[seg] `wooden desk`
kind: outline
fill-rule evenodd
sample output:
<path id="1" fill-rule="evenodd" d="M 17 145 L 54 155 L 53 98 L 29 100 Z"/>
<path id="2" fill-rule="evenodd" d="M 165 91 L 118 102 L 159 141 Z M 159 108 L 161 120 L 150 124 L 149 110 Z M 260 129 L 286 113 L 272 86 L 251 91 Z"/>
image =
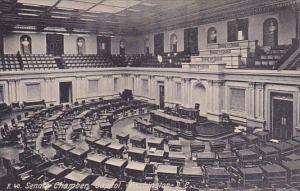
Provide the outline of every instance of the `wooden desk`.
<path id="1" fill-rule="evenodd" d="M 86 160 L 87 162 L 86 166 L 89 168 L 91 168 L 93 173 L 104 175 L 105 170 L 104 165 L 104 164 L 108 159 L 108 157 L 104 155 L 98 154 L 88 154 Z"/>
<path id="2" fill-rule="evenodd" d="M 168 142 L 169 150 L 170 151 L 178 151 L 178 152 L 182 151 L 182 144 L 180 140 L 171 140 Z"/>
<path id="3" fill-rule="evenodd" d="M 128 152 L 128 156 L 129 156 L 131 160 L 143 162 L 145 161 L 147 151 L 146 150 L 146 149 L 134 147 L 130 148 L 127 152 Z"/>
<path id="4" fill-rule="evenodd" d="M 164 139 L 171 140 L 176 140 L 178 139 L 178 135 L 177 133 L 173 131 L 158 125 L 157 125 L 153 127 L 154 134 L 159 137 L 166 138 Z"/>
<path id="5" fill-rule="evenodd" d="M 117 143 L 112 143 L 107 146 L 108 155 L 118 158 L 123 158 L 123 154 L 125 147 L 124 149 L 124 145 Z"/>
<path id="6" fill-rule="evenodd" d="M 59 166 L 55 164 L 48 168 L 48 171 L 47 169 L 46 174 L 47 178 L 51 179 L 56 178 L 54 179 L 58 180 L 65 176 L 69 173 L 71 172 L 69 171 L 72 171 L 64 166 Z"/>
<path id="7" fill-rule="evenodd" d="M 130 138 L 130 142 L 131 142 L 133 147 L 146 148 L 146 138 L 141 137 L 137 136 L 134 136 Z"/>
<path id="8" fill-rule="evenodd" d="M 179 174 L 178 170 L 179 170 L 177 166 L 167 165 L 159 165 L 156 172 L 157 172 L 157 174 L 159 182 L 168 183 L 175 183 L 178 179 Z"/>
<path id="9" fill-rule="evenodd" d="M 134 119 L 134 127 L 140 131 L 145 133 L 149 134 L 153 133 L 153 124 L 148 121 L 145 120 L 140 118 L 136 118 L 138 119 Z"/>
<path id="10" fill-rule="evenodd" d="M 285 185 L 287 182 L 287 170 L 281 166 L 280 166 L 277 164 L 270 164 L 266 165 L 262 165 L 261 168 L 263 172 L 264 179 L 269 186 L 274 185 L 278 186 Z"/>
<path id="11" fill-rule="evenodd" d="M 184 153 L 182 152 L 169 152 L 169 156 L 168 156 L 170 164 L 173 165 L 180 166 L 184 166 L 185 164 L 186 157 Z"/>
<path id="12" fill-rule="evenodd" d="M 85 149 L 79 147 L 79 148 L 72 149 L 69 153 L 69 155 L 71 162 L 75 167 L 79 168 L 83 168 L 84 166 L 84 161 L 87 156 L 87 153 L 90 151 Z"/>
<path id="13" fill-rule="evenodd" d="M 226 151 L 218 153 L 217 152 L 219 165 L 220 167 L 235 166 L 237 163 L 237 155 L 233 152 L 229 151 Z"/>
<path id="14" fill-rule="evenodd" d="M 187 183 L 191 183 L 191 184 L 196 186 L 197 187 L 201 187 L 199 186 L 203 184 L 204 176 L 204 174 L 201 168 L 199 167 L 184 167 L 182 173 L 182 177 L 184 184 Z"/>
<path id="15" fill-rule="evenodd" d="M 125 167 L 127 166 L 128 162 L 128 161 L 124 159 L 110 158 L 105 163 L 105 171 L 108 176 L 117 177 L 121 179 L 123 178 L 124 174 Z"/>
<path id="16" fill-rule="evenodd" d="M 216 161 L 216 157 L 215 153 L 211 152 L 203 152 L 195 154 L 197 155 L 197 164 L 198 166 L 207 165 L 213 165 Z"/>
<path id="17" fill-rule="evenodd" d="M 261 146 L 257 148 L 259 153 L 264 161 L 269 161 L 273 162 L 279 159 L 279 151 L 273 147 L 265 145 L 266 146 Z"/>
<path id="18" fill-rule="evenodd" d="M 259 163 L 258 154 L 251 150 L 245 149 L 246 150 L 241 150 L 237 151 L 237 155 L 239 160 L 239 164 L 242 166 L 253 165 L 257 165 Z"/>
<path id="19" fill-rule="evenodd" d="M 87 174 L 83 174 L 82 172 L 75 170 L 71 172 L 64 177 L 64 180 L 65 178 L 66 182 L 71 183 L 84 183 L 86 179 L 87 179 L 89 175 Z"/>
<path id="20" fill-rule="evenodd" d="M 108 154 L 107 153 L 107 146 L 111 144 L 111 140 L 105 139 L 101 139 L 95 142 L 95 148 L 96 148 L 98 153 Z"/>
<path id="21" fill-rule="evenodd" d="M 244 186 L 251 187 L 255 186 L 262 185 L 263 181 L 263 174 L 262 170 L 258 167 L 250 167 L 248 168 L 239 168 L 238 170 L 242 181 L 242 185 Z"/>
<path id="22" fill-rule="evenodd" d="M 159 150 L 164 150 L 164 139 L 162 138 L 156 138 L 152 137 L 148 139 L 147 140 L 148 148 L 155 148 Z"/>
<path id="23" fill-rule="evenodd" d="M 190 143 L 190 146 L 191 156 L 193 153 L 204 152 L 205 148 L 205 143 L 201 141 L 193 141 Z"/>
<path id="24" fill-rule="evenodd" d="M 189 138 L 193 138 L 193 137 L 195 134 L 196 121 L 194 120 L 186 119 L 179 117 L 167 114 L 157 110 L 150 112 L 151 120 L 163 125 L 165 125 L 173 128 L 172 129 L 172 130 L 177 132 L 184 137 Z"/>
<path id="25" fill-rule="evenodd" d="M 148 157 L 150 162 L 153 162 L 164 163 L 165 153 L 165 151 L 161 150 L 157 150 L 154 152 L 149 152 L 148 150 L 147 157 Z"/>
<path id="26" fill-rule="evenodd" d="M 211 168 L 206 168 L 206 183 L 212 186 L 215 185 L 223 184 L 229 182 L 230 178 L 230 176 L 229 172 L 227 172 L 225 168 L 221 168 L 209 167 Z M 225 186 L 226 188 L 226 185 Z"/>
<path id="27" fill-rule="evenodd" d="M 290 161 L 286 162 L 283 162 L 282 165 L 285 169 L 287 169 L 288 180 L 288 184 L 292 185 L 290 186 L 299 187 L 300 185 L 300 161 Z"/>
<path id="28" fill-rule="evenodd" d="M 129 134 L 127 133 L 122 132 L 117 134 L 116 135 L 116 139 L 118 139 L 120 144 L 126 144 L 127 146 L 129 138 Z"/>
<path id="29" fill-rule="evenodd" d="M 137 162 L 131 161 L 129 161 L 128 164 L 125 169 L 125 177 L 129 180 L 131 180 L 139 182 L 144 182 L 146 178 L 145 170 L 146 166 L 146 163 Z"/>

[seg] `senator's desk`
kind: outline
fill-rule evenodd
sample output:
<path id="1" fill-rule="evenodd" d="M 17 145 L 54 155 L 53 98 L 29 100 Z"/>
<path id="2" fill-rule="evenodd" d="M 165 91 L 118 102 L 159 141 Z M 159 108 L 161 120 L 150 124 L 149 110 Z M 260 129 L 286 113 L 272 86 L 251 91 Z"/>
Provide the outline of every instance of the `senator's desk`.
<path id="1" fill-rule="evenodd" d="M 202 169 L 203 168 L 197 167 L 184 167 L 182 172 L 181 177 L 184 183 L 190 183 L 190 185 L 194 185 L 191 187 L 200 187 L 201 184 L 202 186 L 204 179 L 204 173 Z"/>
<path id="2" fill-rule="evenodd" d="M 298 142 L 294 140 L 290 139 L 291 140 L 287 140 L 286 143 L 288 143 L 292 145 L 293 147 L 294 153 L 299 154 L 300 154 L 300 142 Z"/>
<path id="3" fill-rule="evenodd" d="M 128 152 L 128 155 L 131 160 L 137 161 L 144 162 L 146 157 L 147 153 L 146 149 L 142 148 L 134 147 L 130 147 L 132 148 L 129 148 L 127 152 Z"/>
<path id="4" fill-rule="evenodd" d="M 91 183 L 91 187 L 92 191 L 117 191 L 119 187 L 118 183 L 119 184 L 117 179 L 115 178 L 111 178 L 102 176 L 99 176 Z"/>
<path id="5" fill-rule="evenodd" d="M 87 155 L 87 154 L 89 151 L 88 149 L 84 149 L 79 147 L 74 149 L 73 149 L 69 151 L 70 162 L 76 167 L 79 168 L 83 168 L 84 166 L 84 160 L 86 159 Z"/>
<path id="6" fill-rule="evenodd" d="M 59 166 L 55 164 L 51 166 L 50 166 L 47 170 L 45 174 L 45 176 L 46 176 L 48 180 L 55 179 L 53 180 L 58 181 L 72 171 L 72 170 L 67 168 L 64 166 Z"/>
<path id="7" fill-rule="evenodd" d="M 199 116 L 199 110 L 194 108 L 179 107 L 177 110 L 178 114 L 181 116 L 187 117 L 188 119 L 197 120 Z"/>
<path id="8" fill-rule="evenodd" d="M 163 125 L 165 125 L 171 127 L 172 129 L 173 130 L 177 132 L 183 136 L 187 138 L 193 138 L 195 131 L 195 129 L 197 122 L 196 120 L 185 119 L 183 118 L 167 114 L 159 110 L 155 110 L 150 112 L 151 120 Z"/>
<path id="9" fill-rule="evenodd" d="M 93 110 L 86 110 L 81 113 L 75 116 L 75 119 L 84 119 L 93 112 L 91 111 Z"/>
<path id="10" fill-rule="evenodd" d="M 100 123 L 99 125 L 101 130 L 107 132 L 111 132 L 111 128 L 112 126 L 111 122 L 103 122 L 105 123 Z"/>
<path id="11" fill-rule="evenodd" d="M 171 140 L 168 142 L 169 150 L 170 151 L 178 151 L 178 152 L 182 151 L 182 144 L 180 140 Z"/>
<path id="12" fill-rule="evenodd" d="M 157 172 L 158 181 L 164 183 L 176 183 L 176 182 L 179 178 L 179 168 L 178 166 L 166 165 L 159 165 L 156 172 Z"/>
<path id="13" fill-rule="evenodd" d="M 95 141 L 96 143 L 99 139 L 100 141 L 100 138 L 91 137 L 87 137 L 86 136 L 85 141 L 89 146 L 90 151 L 91 150 L 94 150 L 95 148 Z"/>
<path id="14" fill-rule="evenodd" d="M 275 160 L 279 159 L 279 151 L 273 147 L 271 146 L 263 145 L 265 146 L 261 146 L 257 147 L 257 149 L 260 155 L 264 161 L 277 161 Z"/>
<path id="15" fill-rule="evenodd" d="M 154 136 L 155 134 L 157 137 L 161 137 L 166 139 L 168 140 L 172 140 L 176 139 L 174 140 L 178 139 L 178 134 L 175 132 L 164 127 L 157 125 L 153 127 Z"/>
<path id="16" fill-rule="evenodd" d="M 224 150 L 226 147 L 226 142 L 223 140 L 217 140 L 215 141 L 210 141 L 211 152 L 220 152 L 224 151 Z"/>
<path id="17" fill-rule="evenodd" d="M 130 143 L 131 143 L 133 147 L 146 148 L 146 138 L 141 137 L 137 136 L 134 136 L 130 138 Z"/>
<path id="18" fill-rule="evenodd" d="M 280 166 L 277 164 L 270 164 L 266 165 L 262 165 L 261 168 L 263 172 L 264 179 L 266 184 L 270 186 L 273 185 L 277 185 L 277 187 L 283 185 L 287 183 L 287 170 L 281 166 Z"/>
<path id="19" fill-rule="evenodd" d="M 111 140 L 107 139 L 101 139 L 95 142 L 95 147 L 98 153 L 107 154 L 108 150 L 107 149 L 107 145 L 108 147 L 111 143 Z"/>
<path id="20" fill-rule="evenodd" d="M 46 137 L 51 137 L 52 136 L 54 131 L 52 127 L 47 127 L 43 129 L 43 136 Z"/>
<path id="21" fill-rule="evenodd" d="M 182 152 L 169 152 L 168 159 L 169 157 L 169 163 L 172 165 L 180 166 L 184 166 L 185 164 L 186 157 L 184 153 Z"/>
<path id="22" fill-rule="evenodd" d="M 216 154 L 212 152 L 198 152 L 197 154 L 196 152 L 197 164 L 198 166 L 205 165 L 205 166 L 208 165 L 213 165 L 216 161 Z"/>
<path id="23" fill-rule="evenodd" d="M 286 142 L 281 142 L 277 143 L 266 143 L 269 144 L 271 146 L 272 146 L 278 150 L 281 157 L 294 153 L 294 150 L 293 145 L 290 144 Z"/>
<path id="24" fill-rule="evenodd" d="M 105 167 L 104 163 L 108 160 L 108 157 L 104 155 L 100 154 L 88 154 L 86 160 L 87 161 L 86 166 L 91 169 L 93 173 L 104 175 L 105 170 L 104 165 Z"/>
<path id="25" fill-rule="evenodd" d="M 118 158 L 123 158 L 123 153 L 125 148 L 124 145 L 117 143 L 111 143 L 111 144 L 107 146 L 107 152 L 109 156 L 112 156 Z"/>
<path id="26" fill-rule="evenodd" d="M 165 151 L 161 150 L 155 150 L 157 151 L 153 152 L 148 151 L 147 156 L 150 162 L 153 162 L 164 163 L 165 155 Z"/>
<path id="27" fill-rule="evenodd" d="M 124 174 L 125 167 L 127 166 L 128 162 L 128 161 L 124 159 L 110 158 L 105 163 L 105 171 L 108 176 L 115 177 L 121 179 L 123 178 Z"/>
<path id="28" fill-rule="evenodd" d="M 298 187 L 299 189 L 300 185 L 300 160 L 296 161 L 290 161 L 286 162 L 284 161 L 282 162 L 282 166 L 287 170 L 288 180 L 288 184 L 292 185 L 290 186 Z"/>
<path id="29" fill-rule="evenodd" d="M 137 162 L 133 161 L 129 161 L 127 166 L 125 168 L 125 176 L 127 180 L 132 180 L 138 182 L 144 182 L 146 178 L 145 170 L 146 168 L 146 163 Z"/>
<path id="30" fill-rule="evenodd" d="M 50 122 L 56 121 L 61 118 L 64 113 L 65 112 L 59 112 L 53 115 L 49 118 L 46 120 Z"/>
<path id="31" fill-rule="evenodd" d="M 218 158 L 219 166 L 223 167 L 232 166 L 236 166 L 237 164 L 237 156 L 234 152 L 228 151 L 225 151 L 217 153 Z"/>
<path id="32" fill-rule="evenodd" d="M 238 170 L 241 177 L 242 185 L 246 187 L 261 186 L 263 181 L 263 171 L 258 167 L 251 167 L 247 168 L 239 168 Z"/>
<path id="33" fill-rule="evenodd" d="M 130 181 L 127 186 L 126 190 L 124 191 L 152 191 L 152 186 L 151 184 L 139 183 Z"/>
<path id="34" fill-rule="evenodd" d="M 295 161 L 300 160 L 300 155 L 296 154 L 289 154 L 291 155 L 283 156 L 285 157 L 281 160 L 288 161 Z"/>
<path id="35" fill-rule="evenodd" d="M 134 127 L 140 131 L 145 133 L 149 133 L 149 134 L 153 132 L 153 124 L 150 122 L 141 118 L 137 118 L 135 119 L 134 120 Z"/>
<path id="36" fill-rule="evenodd" d="M 246 140 L 242 139 L 244 138 L 239 137 L 235 136 L 237 137 L 233 137 L 228 140 L 229 144 L 231 147 L 231 149 L 232 151 L 245 149 L 247 148 L 247 144 Z"/>
<path id="37" fill-rule="evenodd" d="M 190 143 L 190 146 L 191 156 L 193 153 L 204 152 L 205 148 L 205 143 L 201 141 L 193 141 Z"/>
<path id="38" fill-rule="evenodd" d="M 259 144 L 259 137 L 255 135 L 251 134 L 245 134 L 247 135 L 242 135 L 242 138 L 246 140 L 248 146 L 251 147 L 255 146 Z"/>
<path id="39" fill-rule="evenodd" d="M 211 186 L 219 185 L 223 183 L 223 184 L 229 182 L 230 180 L 230 176 L 229 172 L 227 172 L 225 168 L 219 167 L 221 168 L 212 167 L 208 167 L 210 168 L 206 168 L 206 183 Z"/>
<path id="40" fill-rule="evenodd" d="M 148 148 L 155 148 L 159 150 L 164 150 L 164 140 L 163 138 L 151 137 L 147 139 Z"/>
<path id="41" fill-rule="evenodd" d="M 237 155 L 239 160 L 239 164 L 242 166 L 253 165 L 257 165 L 259 162 L 258 154 L 251 150 L 247 149 L 245 150 L 241 150 L 237 151 Z"/>
<path id="42" fill-rule="evenodd" d="M 68 160 L 69 158 L 69 151 L 75 148 L 76 147 L 68 143 L 63 143 L 60 141 L 58 141 L 54 143 L 53 142 L 52 146 L 56 151 L 58 157 L 64 157 L 64 159 Z"/>
<path id="43" fill-rule="evenodd" d="M 264 143 L 270 140 L 270 133 L 266 131 L 257 131 L 259 132 L 255 132 L 254 135 L 257 135 L 255 136 L 259 137 L 259 141 L 260 143 Z"/>
<path id="44" fill-rule="evenodd" d="M 68 174 L 64 177 L 65 182 L 68 183 L 73 184 L 71 183 L 75 184 L 73 183 L 79 183 L 83 184 L 87 182 L 89 175 L 76 170 L 74 170 Z"/>
<path id="45" fill-rule="evenodd" d="M 126 144 L 127 146 L 129 138 L 129 134 L 127 133 L 122 132 L 117 134 L 116 135 L 116 139 L 118 139 L 120 144 Z"/>

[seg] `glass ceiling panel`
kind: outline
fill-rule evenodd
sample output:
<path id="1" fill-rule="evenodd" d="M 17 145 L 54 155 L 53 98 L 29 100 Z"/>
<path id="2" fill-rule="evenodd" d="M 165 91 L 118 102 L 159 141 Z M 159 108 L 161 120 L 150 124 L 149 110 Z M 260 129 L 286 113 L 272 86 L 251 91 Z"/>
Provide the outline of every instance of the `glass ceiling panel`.
<path id="1" fill-rule="evenodd" d="M 90 8 L 95 4 L 91 3 L 77 1 L 65 0 L 61 1 L 57 6 L 59 8 L 75 9 L 81 10 L 85 10 Z"/>
<path id="2" fill-rule="evenodd" d="M 52 6 L 58 1 L 56 0 L 18 0 L 18 3 L 28 4 L 35 5 L 48 6 Z"/>
<path id="3" fill-rule="evenodd" d="M 116 13 L 121 11 L 125 9 L 126 8 L 117 7 L 102 5 L 98 5 L 94 7 L 87 12 L 98 13 L 102 13 L 100 12 L 109 13 Z"/>
<path id="4" fill-rule="evenodd" d="M 135 0 L 106 0 L 101 4 L 105 5 L 109 5 L 113 6 L 126 8 L 137 5 L 138 4 L 142 2 Z"/>

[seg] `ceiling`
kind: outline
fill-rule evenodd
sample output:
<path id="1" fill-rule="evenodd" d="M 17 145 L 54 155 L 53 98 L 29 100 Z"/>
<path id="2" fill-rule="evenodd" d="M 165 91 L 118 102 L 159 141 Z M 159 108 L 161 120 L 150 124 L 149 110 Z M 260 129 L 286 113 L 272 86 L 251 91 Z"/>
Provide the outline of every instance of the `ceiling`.
<path id="1" fill-rule="evenodd" d="M 5 26 L 10 30 L 21 30 L 30 31 L 34 30 L 41 31 L 47 31 L 89 33 L 119 35 L 123 35 L 138 34 L 147 31 L 153 32 L 165 29 L 172 29 L 179 26 L 184 27 L 196 20 L 204 20 L 208 17 L 215 14 L 220 14 L 239 9 L 247 9 L 255 7 L 267 6 L 279 2 L 296 1 L 294 0 L 202 0 L 0 0 L 0 24 Z"/>

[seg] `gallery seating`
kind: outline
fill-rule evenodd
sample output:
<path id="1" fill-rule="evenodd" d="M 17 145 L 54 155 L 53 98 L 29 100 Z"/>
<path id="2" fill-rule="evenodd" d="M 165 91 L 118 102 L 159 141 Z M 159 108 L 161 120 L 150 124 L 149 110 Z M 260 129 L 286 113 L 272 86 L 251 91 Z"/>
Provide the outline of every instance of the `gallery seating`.
<path id="1" fill-rule="evenodd" d="M 112 61 L 105 57 L 100 55 L 62 55 L 62 59 L 66 68 L 71 68 L 75 69 L 84 68 L 95 68 L 112 67 L 114 66 Z"/>
<path id="2" fill-rule="evenodd" d="M 30 54 L 26 55 L 21 55 L 21 59 L 23 68 L 25 70 L 51 70 L 58 69 L 58 67 L 55 60 L 54 59 L 53 55 L 49 54 L 50 55 L 44 54 Z"/>

